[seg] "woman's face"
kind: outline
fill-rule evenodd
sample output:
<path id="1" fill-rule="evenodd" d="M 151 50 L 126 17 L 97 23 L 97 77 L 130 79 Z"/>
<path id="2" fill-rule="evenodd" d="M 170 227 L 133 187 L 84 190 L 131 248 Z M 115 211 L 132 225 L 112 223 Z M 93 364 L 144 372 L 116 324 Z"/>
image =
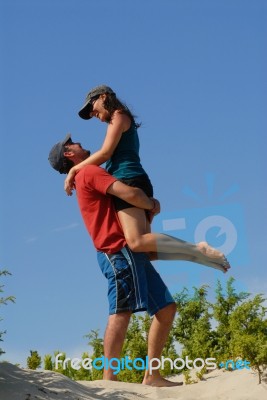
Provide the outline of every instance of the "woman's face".
<path id="1" fill-rule="evenodd" d="M 94 100 L 92 104 L 93 108 L 90 114 L 91 117 L 95 117 L 99 119 L 99 120 L 103 122 L 107 122 L 108 121 L 110 117 L 109 113 L 104 107 L 104 101 L 106 97 L 105 93 L 104 95 L 100 95 L 100 96 L 98 99 Z"/>

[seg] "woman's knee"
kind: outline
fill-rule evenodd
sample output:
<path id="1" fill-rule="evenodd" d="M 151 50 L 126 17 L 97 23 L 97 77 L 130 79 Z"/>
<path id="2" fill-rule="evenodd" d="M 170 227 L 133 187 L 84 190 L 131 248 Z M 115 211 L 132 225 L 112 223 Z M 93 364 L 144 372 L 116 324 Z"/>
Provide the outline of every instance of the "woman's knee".
<path id="1" fill-rule="evenodd" d="M 132 251 L 135 252 L 140 252 L 144 251 L 143 247 L 142 238 L 141 236 L 133 236 L 129 237 L 125 237 L 127 244 Z"/>

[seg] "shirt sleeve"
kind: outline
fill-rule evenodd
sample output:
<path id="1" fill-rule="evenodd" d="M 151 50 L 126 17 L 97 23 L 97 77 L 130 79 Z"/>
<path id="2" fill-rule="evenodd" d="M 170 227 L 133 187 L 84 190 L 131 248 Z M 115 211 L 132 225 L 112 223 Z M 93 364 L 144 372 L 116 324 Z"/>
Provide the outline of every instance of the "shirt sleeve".
<path id="1" fill-rule="evenodd" d="M 91 188 L 96 190 L 102 194 L 106 195 L 108 189 L 110 185 L 114 183 L 118 179 L 111 175 L 104 169 L 98 166 L 92 165 L 90 165 L 84 168 L 86 168 L 85 174 L 85 178 L 86 184 L 88 184 Z"/>

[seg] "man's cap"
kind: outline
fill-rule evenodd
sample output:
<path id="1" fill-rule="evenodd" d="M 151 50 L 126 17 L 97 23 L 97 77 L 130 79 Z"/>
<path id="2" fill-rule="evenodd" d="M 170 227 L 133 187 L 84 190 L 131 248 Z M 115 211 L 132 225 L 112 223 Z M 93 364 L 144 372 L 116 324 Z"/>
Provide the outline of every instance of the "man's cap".
<path id="1" fill-rule="evenodd" d="M 86 97 L 84 105 L 78 113 L 81 118 L 87 120 L 91 118 L 90 113 L 92 110 L 92 103 L 91 103 L 94 98 L 101 95 L 102 94 L 110 94 L 115 95 L 115 92 L 109 87 L 105 85 L 100 85 L 90 90 Z"/>
<path id="2" fill-rule="evenodd" d="M 64 148 L 66 144 L 70 144 L 73 143 L 70 134 L 67 134 L 64 140 L 54 145 L 50 151 L 48 159 L 52 167 L 56 170 L 63 174 L 67 173 L 66 170 L 65 160 L 64 153 Z"/>

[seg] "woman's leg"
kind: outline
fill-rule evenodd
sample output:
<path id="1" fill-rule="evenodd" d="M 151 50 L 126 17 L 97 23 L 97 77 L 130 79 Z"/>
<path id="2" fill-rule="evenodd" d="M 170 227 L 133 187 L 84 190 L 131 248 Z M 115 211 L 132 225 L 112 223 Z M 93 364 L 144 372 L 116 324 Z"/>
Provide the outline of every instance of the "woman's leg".
<path id="1" fill-rule="evenodd" d="M 141 252 L 157 253 L 157 259 L 169 259 L 185 260 L 195 262 L 220 269 L 225 272 L 230 266 L 224 255 L 220 252 L 210 246 L 205 242 L 201 242 L 196 245 L 168 235 L 155 233 L 150 233 L 150 224 L 149 224 L 144 210 L 132 207 L 118 211 L 118 216 L 128 245 L 132 251 Z"/>
<path id="2" fill-rule="evenodd" d="M 195 255 L 197 256 L 187 254 L 177 253 L 156 253 L 150 252 L 149 255 L 149 259 L 152 261 L 160 260 L 171 261 L 176 261 L 178 260 L 191 262 L 201 264 L 212 268 L 217 269 L 225 273 L 230 267 L 230 266 L 226 258 L 225 257 L 223 262 L 219 262 L 218 260 L 212 259 L 201 254 L 202 255 Z"/>
<path id="3" fill-rule="evenodd" d="M 149 246 L 155 250 L 155 245 L 153 239 L 149 245 L 145 235 L 150 233 L 150 225 L 145 211 L 143 209 L 132 207 L 118 211 L 118 215 L 124 234 L 126 240 L 128 245 L 132 251 L 141 252 L 147 252 L 146 248 Z"/>

